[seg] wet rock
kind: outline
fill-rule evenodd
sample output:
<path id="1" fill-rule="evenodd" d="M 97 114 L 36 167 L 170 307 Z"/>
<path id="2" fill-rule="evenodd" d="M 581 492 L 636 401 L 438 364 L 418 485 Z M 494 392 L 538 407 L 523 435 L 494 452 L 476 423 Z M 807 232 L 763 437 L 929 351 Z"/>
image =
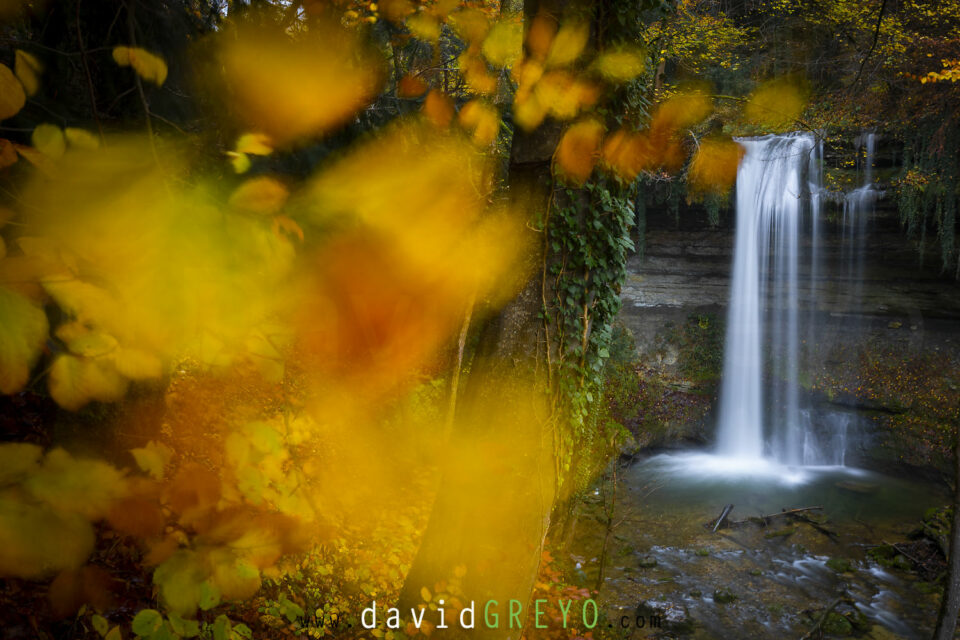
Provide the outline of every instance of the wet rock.
<path id="1" fill-rule="evenodd" d="M 739 597 L 728 589 L 724 588 L 715 589 L 713 596 L 714 601 L 719 604 L 726 604 L 731 603 L 737 600 Z"/>
<path id="2" fill-rule="evenodd" d="M 826 561 L 826 566 L 838 573 L 846 573 L 851 571 L 851 563 L 847 558 L 834 557 Z"/>
<path id="3" fill-rule="evenodd" d="M 853 630 L 853 626 L 847 618 L 837 612 L 832 612 L 828 614 L 821 627 L 825 634 L 840 636 L 848 636 L 852 634 Z"/>
<path id="4" fill-rule="evenodd" d="M 694 627 L 694 621 L 689 615 L 688 610 L 683 604 L 665 600 L 649 600 L 638 606 L 636 613 L 638 620 L 643 619 L 650 621 L 655 617 L 659 619 L 661 627 L 675 634 L 683 635 L 692 632 Z"/>
<path id="5" fill-rule="evenodd" d="M 898 555 L 893 558 L 892 565 L 893 567 L 902 571 L 911 571 L 913 567 L 912 563 L 903 555 Z"/>

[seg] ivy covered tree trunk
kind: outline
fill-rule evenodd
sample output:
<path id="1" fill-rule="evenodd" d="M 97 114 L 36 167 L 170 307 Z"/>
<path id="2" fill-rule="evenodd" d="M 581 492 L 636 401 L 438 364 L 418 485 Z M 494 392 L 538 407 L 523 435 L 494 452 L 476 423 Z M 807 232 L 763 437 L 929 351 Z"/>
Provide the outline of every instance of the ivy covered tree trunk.
<path id="1" fill-rule="evenodd" d="M 437 590 L 456 596 L 465 604 L 476 602 L 476 629 L 460 629 L 459 619 L 446 633 L 454 637 L 485 638 L 518 637 L 517 624 L 526 625 L 530 600 L 556 495 L 554 448 L 549 425 L 545 370 L 537 355 L 545 343 L 542 333 L 542 235 L 529 230 L 531 251 L 525 256 L 524 272 L 532 274 L 517 296 L 483 326 L 471 372 L 457 407 L 457 415 L 438 493 L 419 551 L 407 576 L 398 605 L 405 616 L 429 595 L 436 600 Z M 549 122 L 529 133 L 517 130 L 513 138 L 508 173 L 510 197 L 534 219 L 547 210 L 549 195 L 551 158 L 561 133 L 560 124 Z M 523 17 L 527 22 L 543 8 L 558 17 L 564 6 L 525 0 Z M 489 618 L 482 609 L 492 601 Z"/>
<path id="2" fill-rule="evenodd" d="M 516 297 L 483 326 L 450 444 L 451 453 L 420 549 L 399 598 L 402 613 L 453 582 L 463 602 L 500 602 L 499 628 L 485 628 L 479 612 L 477 629 L 463 632 L 468 637 L 517 637 L 516 621 L 530 621 L 530 601 L 545 540 L 557 505 L 569 501 L 577 487 L 578 448 L 596 426 L 587 415 L 601 398 L 597 382 L 606 353 L 602 342 L 619 307 L 619 290 L 624 278 L 633 200 L 627 187 L 600 179 L 582 186 L 566 186 L 552 175 L 552 158 L 564 132 L 563 124 L 549 120 L 530 132 L 517 128 L 512 141 L 507 180 L 511 199 L 527 214 L 531 248 L 522 269 L 531 276 Z M 560 21 L 591 16 L 594 46 L 613 31 L 602 20 L 623 19 L 610 1 L 588 6 L 557 0 L 525 0 L 524 19 L 528 24 L 535 16 Z M 507 620 L 509 602 L 521 608 L 518 617 Z M 608 107 L 618 109 L 622 95 L 616 94 Z M 633 17 L 640 5 L 626 4 Z"/>

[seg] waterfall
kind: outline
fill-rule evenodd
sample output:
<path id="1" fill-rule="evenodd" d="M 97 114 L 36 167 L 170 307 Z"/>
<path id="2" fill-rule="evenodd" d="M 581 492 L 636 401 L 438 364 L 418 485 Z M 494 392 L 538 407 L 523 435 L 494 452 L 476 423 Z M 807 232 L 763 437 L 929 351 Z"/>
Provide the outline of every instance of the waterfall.
<path id="1" fill-rule="evenodd" d="M 739 168 L 736 187 L 736 225 L 734 259 L 719 407 L 717 452 L 723 456 L 757 460 L 767 453 L 783 464 L 806 464 L 818 456 L 809 420 L 802 420 L 799 402 L 799 295 L 801 272 L 801 227 L 804 217 L 815 219 L 819 209 L 820 176 L 816 161 L 820 149 L 812 134 L 803 133 L 739 140 L 746 152 Z M 811 225 L 811 250 L 816 251 L 816 229 Z M 805 270 L 806 278 L 812 277 L 814 271 L 811 266 Z"/>
<path id="2" fill-rule="evenodd" d="M 876 140 L 875 133 L 865 133 L 855 140 L 859 160 L 861 147 L 864 151 L 863 161 L 859 168 L 863 177 L 861 186 L 846 194 L 843 200 L 841 257 L 847 285 L 844 292 L 843 303 L 847 308 L 859 309 L 862 303 L 862 292 L 864 271 L 865 243 L 868 220 L 874 209 L 875 202 L 879 194 L 873 182 L 873 164 Z"/>

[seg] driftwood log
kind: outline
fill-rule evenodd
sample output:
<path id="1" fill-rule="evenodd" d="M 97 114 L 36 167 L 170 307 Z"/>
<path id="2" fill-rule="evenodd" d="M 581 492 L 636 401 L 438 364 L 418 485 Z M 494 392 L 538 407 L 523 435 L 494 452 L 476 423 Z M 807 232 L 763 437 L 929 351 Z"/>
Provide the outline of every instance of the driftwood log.
<path id="1" fill-rule="evenodd" d="M 808 524 L 831 539 L 836 540 L 836 534 L 807 516 L 806 512 L 822 510 L 823 506 L 814 506 L 791 509 L 784 509 L 776 513 L 759 516 L 751 516 L 741 520 L 732 520 L 730 516 L 734 508 L 734 504 L 726 504 L 717 518 L 706 525 L 715 533 L 726 527 L 738 527 L 750 523 L 765 526 L 769 525 L 772 520 L 779 517 L 785 517 L 798 520 Z"/>

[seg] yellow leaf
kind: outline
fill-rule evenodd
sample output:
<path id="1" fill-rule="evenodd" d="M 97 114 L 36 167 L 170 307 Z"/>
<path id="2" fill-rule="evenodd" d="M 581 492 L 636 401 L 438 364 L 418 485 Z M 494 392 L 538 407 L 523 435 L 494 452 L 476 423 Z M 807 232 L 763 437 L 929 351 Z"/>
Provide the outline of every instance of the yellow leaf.
<path id="1" fill-rule="evenodd" d="M 46 123 L 37 126 L 34 130 L 31 137 L 31 142 L 34 148 L 51 158 L 59 158 L 64 154 L 66 147 L 66 141 L 63 132 L 59 126 L 52 124 Z"/>
<path id="2" fill-rule="evenodd" d="M 80 149 L 91 150 L 99 149 L 100 143 L 100 139 L 92 133 L 84 129 L 69 127 L 64 130 L 64 135 L 68 144 L 72 147 Z"/>
<path id="3" fill-rule="evenodd" d="M 461 126 L 470 131 L 473 142 L 482 147 L 492 144 L 496 138 L 499 129 L 500 119 L 497 110 L 492 106 L 480 100 L 472 100 L 461 109 L 458 120 Z"/>
<path id="4" fill-rule="evenodd" d="M 0 393 L 11 394 L 21 390 L 28 380 L 31 368 L 39 355 L 47 338 L 48 325 L 45 313 L 26 298 L 0 286 Z"/>
<path id="5" fill-rule="evenodd" d="M 0 170 L 1 170 L 17 162 L 18 158 L 16 150 L 13 144 L 8 139 L 0 139 Z"/>
<path id="6" fill-rule="evenodd" d="M 160 56 L 138 47 L 116 46 L 113 51 L 113 57 L 116 63 L 121 66 L 132 66 L 136 73 L 146 80 L 160 86 L 165 82 L 168 74 L 168 68 L 166 63 Z"/>
<path id="7" fill-rule="evenodd" d="M 39 76 L 43 70 L 43 64 L 33 55 L 18 49 L 15 53 L 15 60 L 14 69 L 16 76 L 22 84 L 27 96 L 31 96 L 35 95 L 39 88 Z"/>
<path id="8" fill-rule="evenodd" d="M 571 125 L 565 132 L 558 146 L 556 153 L 556 164 L 561 173 L 577 184 L 585 182 L 591 174 L 599 156 L 601 143 L 604 132 L 604 126 L 598 120 L 588 119 Z"/>
<path id="9" fill-rule="evenodd" d="M 150 441 L 145 447 L 132 449 L 131 452 L 139 468 L 157 480 L 163 480 L 165 468 L 173 457 L 173 452 L 170 448 L 163 444 L 155 441 Z"/>
<path id="10" fill-rule="evenodd" d="M 269 136 L 259 133 L 245 133 L 238 138 L 235 151 L 238 153 L 254 155 L 269 155 L 274 151 Z"/>
<path id="11" fill-rule="evenodd" d="M 589 25 L 581 22 L 568 22 L 561 27 L 552 41 L 546 61 L 547 67 L 566 66 L 580 57 L 588 41 L 589 35 Z"/>
<path id="12" fill-rule="evenodd" d="M 792 127 L 802 114 L 806 104 L 806 94 L 799 83 L 789 79 L 775 79 L 761 84 L 750 96 L 744 110 L 744 116 L 750 122 L 774 130 Z"/>
<path id="13" fill-rule="evenodd" d="M 8 485 L 20 482 L 39 468 L 39 461 L 43 451 L 38 445 L 23 443 L 5 443 L 0 445 L 0 485 Z"/>
<path id="14" fill-rule="evenodd" d="M 33 497 L 64 513 L 76 513 L 89 520 L 95 520 L 106 516 L 115 501 L 126 496 L 129 490 L 127 480 L 122 472 L 105 462 L 99 460 L 75 458 L 61 447 L 48 452 L 39 470 L 33 474 L 24 482 L 24 486 Z"/>
<path id="15" fill-rule="evenodd" d="M 484 39 L 490 28 L 489 20 L 481 10 L 473 8 L 466 8 L 453 13 L 450 17 L 450 24 L 457 33 L 466 41 L 472 43 L 480 43 Z"/>
<path id="16" fill-rule="evenodd" d="M 22 109 L 25 104 L 26 98 L 26 94 L 21 83 L 10 69 L 5 64 L 0 64 L 0 121 L 16 115 Z"/>
<path id="17" fill-rule="evenodd" d="M 74 322 L 59 326 L 55 333 L 73 354 L 85 357 L 97 357 L 113 352 L 117 347 L 117 340 L 111 335 L 97 331 L 91 331 L 80 323 Z"/>
<path id="18" fill-rule="evenodd" d="M 158 378 L 162 375 L 163 367 L 161 360 L 154 354 L 138 349 L 120 347 L 113 352 L 113 361 L 118 373 L 132 380 L 141 380 Z"/>
<path id="19" fill-rule="evenodd" d="M 492 28 L 483 42 L 482 52 L 486 59 L 496 66 L 511 66 L 522 55 L 523 31 L 522 23 L 517 19 L 508 17 L 501 20 Z"/>
<path id="20" fill-rule="evenodd" d="M 251 162 L 248 154 L 229 151 L 225 153 L 230 159 L 231 164 L 234 170 L 238 174 L 242 174 L 247 172 L 251 166 Z"/>
<path id="21" fill-rule="evenodd" d="M 285 203 L 289 193 L 286 187 L 276 179 L 266 176 L 260 176 L 246 181 L 234 191 L 229 200 L 231 206 L 251 212 L 271 215 L 279 211 Z"/>
<path id="22" fill-rule="evenodd" d="M 0 576 L 11 576 L 34 579 L 52 575 L 64 569 L 75 568 L 83 564 L 93 549 L 95 537 L 91 524 L 78 514 L 52 510 L 44 506 L 23 503 L 8 496 L 0 498 Z"/>
<path id="23" fill-rule="evenodd" d="M 693 192 L 711 192 L 719 194 L 725 193 L 732 187 L 736 180 L 738 166 L 743 153 L 743 147 L 731 140 L 712 140 L 708 139 L 701 142 L 691 162 L 687 178 L 688 184 Z"/>
<path id="24" fill-rule="evenodd" d="M 642 74 L 645 68 L 645 61 L 643 56 L 639 53 L 627 50 L 619 50 L 602 53 L 594 62 L 594 68 L 607 80 L 613 82 L 627 82 Z"/>
<path id="25" fill-rule="evenodd" d="M 363 47 L 355 33 L 346 31 L 338 25 L 322 23 L 294 39 L 283 30 L 248 26 L 238 27 L 236 33 L 225 31 L 221 36 L 220 59 L 237 108 L 245 123 L 280 144 L 288 143 L 300 138 L 323 134 L 346 121 L 378 93 L 382 79 L 382 61 L 377 55 Z"/>
<path id="26" fill-rule="evenodd" d="M 430 591 L 427 587 L 422 587 L 420 591 L 421 596 L 424 602 L 428 603 L 432 600 L 432 595 Z"/>
<path id="27" fill-rule="evenodd" d="M 408 17 L 405 24 L 413 35 L 422 40 L 430 42 L 435 42 L 439 39 L 440 31 L 440 22 L 435 16 L 421 12 Z"/>
<path id="28" fill-rule="evenodd" d="M 454 114 L 454 107 L 452 99 L 441 91 L 435 89 L 430 91 L 425 100 L 422 108 L 425 116 L 435 125 L 440 128 L 446 128 L 450 123 Z"/>
<path id="29" fill-rule="evenodd" d="M 60 354 L 54 361 L 48 375 L 48 385 L 51 396 L 61 407 L 70 410 L 78 410 L 92 400 L 107 402 L 118 400 L 126 392 L 127 380 L 120 376 L 112 362 L 101 359 L 87 359 L 68 354 Z"/>

